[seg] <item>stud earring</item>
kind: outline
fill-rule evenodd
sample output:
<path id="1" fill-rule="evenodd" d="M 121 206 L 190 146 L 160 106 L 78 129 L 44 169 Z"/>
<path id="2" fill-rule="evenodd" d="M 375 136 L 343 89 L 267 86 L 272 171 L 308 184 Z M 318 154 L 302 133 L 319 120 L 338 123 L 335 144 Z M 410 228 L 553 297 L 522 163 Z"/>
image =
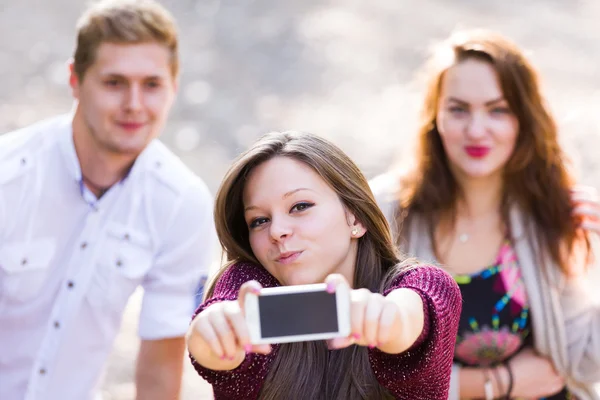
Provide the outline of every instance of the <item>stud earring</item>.
<path id="1" fill-rule="evenodd" d="M 355 236 L 359 233 L 359 230 L 356 228 L 355 228 L 353 229 L 352 229 L 351 233 L 354 237 Z"/>

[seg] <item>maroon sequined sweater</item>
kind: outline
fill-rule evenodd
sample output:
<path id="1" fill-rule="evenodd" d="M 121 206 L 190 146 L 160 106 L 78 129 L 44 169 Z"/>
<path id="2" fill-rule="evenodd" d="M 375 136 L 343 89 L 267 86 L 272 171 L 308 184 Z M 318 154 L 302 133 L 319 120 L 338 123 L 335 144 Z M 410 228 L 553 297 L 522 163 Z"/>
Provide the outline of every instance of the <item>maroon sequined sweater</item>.
<path id="1" fill-rule="evenodd" d="M 374 373 L 379 383 L 398 399 L 415 400 L 444 400 L 448 398 L 449 383 L 459 318 L 461 311 L 461 296 L 457 284 L 447 273 L 438 268 L 429 266 L 419 266 L 398 276 L 384 293 L 386 295 L 396 288 L 411 288 L 421 295 L 424 305 L 425 321 L 423 331 L 416 343 L 408 350 L 400 354 L 393 355 L 381 352 L 377 349 L 369 350 L 369 359 Z M 197 372 L 212 385 L 215 400 L 256 400 L 278 350 L 278 345 L 273 345 L 271 353 L 267 355 L 249 354 L 239 367 L 230 371 L 215 371 L 199 366 L 192 357 L 192 362 Z M 217 283 L 212 297 L 203 303 L 195 313 L 198 314 L 213 303 L 226 300 L 235 300 L 242 284 L 250 280 L 257 280 L 264 287 L 280 286 L 275 278 L 260 266 L 244 263 L 239 263 L 229 268 L 221 277 Z"/>

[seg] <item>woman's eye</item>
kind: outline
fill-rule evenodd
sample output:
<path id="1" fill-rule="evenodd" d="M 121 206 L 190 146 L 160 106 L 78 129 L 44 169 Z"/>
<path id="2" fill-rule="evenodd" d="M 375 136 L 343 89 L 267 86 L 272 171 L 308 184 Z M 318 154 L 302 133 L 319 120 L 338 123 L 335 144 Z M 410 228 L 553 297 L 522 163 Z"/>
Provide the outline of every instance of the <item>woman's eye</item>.
<path id="1" fill-rule="evenodd" d="M 254 228 L 258 227 L 268 221 L 268 219 L 263 217 L 262 217 L 254 219 L 250 222 L 249 226 L 251 229 Z"/>
<path id="2" fill-rule="evenodd" d="M 506 107 L 497 107 L 495 108 L 491 109 L 492 113 L 501 114 L 506 114 L 510 113 L 510 109 Z"/>
<path id="3" fill-rule="evenodd" d="M 459 114 L 463 113 L 467 111 L 466 108 L 458 106 L 453 106 L 449 108 L 450 113 Z"/>
<path id="4" fill-rule="evenodd" d="M 302 211 L 311 207 L 314 206 L 314 203 L 302 202 L 294 205 L 290 211 L 292 212 L 297 211 L 295 212 Z"/>

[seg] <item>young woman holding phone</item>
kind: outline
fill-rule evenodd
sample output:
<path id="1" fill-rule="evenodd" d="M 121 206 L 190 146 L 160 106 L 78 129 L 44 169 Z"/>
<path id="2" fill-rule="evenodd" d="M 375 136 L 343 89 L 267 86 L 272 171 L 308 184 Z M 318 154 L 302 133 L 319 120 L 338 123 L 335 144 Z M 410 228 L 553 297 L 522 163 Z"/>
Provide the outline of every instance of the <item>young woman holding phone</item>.
<path id="1" fill-rule="evenodd" d="M 402 259 L 395 248 L 387 222 L 377 205 L 365 178 L 354 163 L 338 148 L 326 140 L 310 134 L 288 132 L 267 134 L 236 160 L 226 175 L 217 195 L 215 218 L 219 237 L 229 263 L 223 267 L 208 289 L 207 299 L 199 308 L 188 333 L 188 347 L 195 367 L 200 375 L 212 384 L 215 399 L 380 399 L 441 400 L 447 397 L 453 350 L 461 304 L 458 287 L 449 275 L 438 268 Z M 350 289 L 351 335 L 330 340 L 251 346 L 244 316 L 244 297 L 265 287 L 319 283 L 326 282 L 332 292 L 344 285 Z"/>

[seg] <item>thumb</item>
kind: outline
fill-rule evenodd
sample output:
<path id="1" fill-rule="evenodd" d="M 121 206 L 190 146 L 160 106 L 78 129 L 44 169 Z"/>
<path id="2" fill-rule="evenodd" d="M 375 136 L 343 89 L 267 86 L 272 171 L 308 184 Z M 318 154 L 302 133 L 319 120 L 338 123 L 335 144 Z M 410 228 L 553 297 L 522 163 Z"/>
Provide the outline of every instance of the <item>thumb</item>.
<path id="1" fill-rule="evenodd" d="M 245 282 L 241 287 L 239 291 L 238 298 L 238 302 L 243 314 L 245 315 L 245 300 L 248 295 L 252 295 L 259 296 L 262 287 L 258 281 L 254 280 L 250 280 L 252 281 Z"/>

